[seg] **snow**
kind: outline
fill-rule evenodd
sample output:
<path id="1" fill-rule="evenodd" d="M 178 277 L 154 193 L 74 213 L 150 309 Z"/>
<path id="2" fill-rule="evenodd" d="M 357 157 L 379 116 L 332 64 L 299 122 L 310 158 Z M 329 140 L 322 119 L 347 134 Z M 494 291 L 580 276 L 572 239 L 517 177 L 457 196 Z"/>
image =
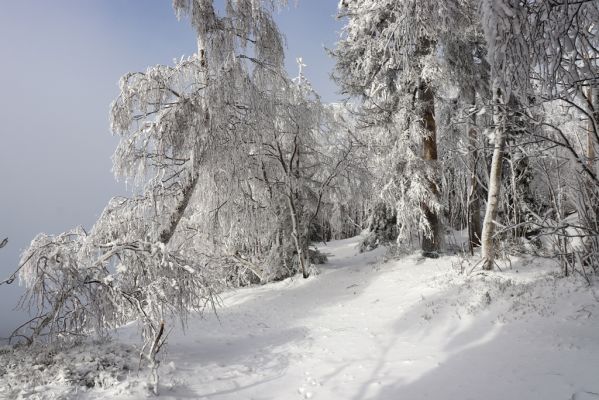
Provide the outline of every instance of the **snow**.
<path id="1" fill-rule="evenodd" d="M 186 333 L 175 329 L 169 336 L 168 349 L 161 367 L 160 399 L 324 399 L 331 400 L 444 399 L 599 399 L 599 340 L 599 295 L 579 279 L 558 277 L 553 261 L 534 258 L 516 258 L 502 266 L 502 272 L 481 273 L 478 269 L 469 275 L 473 261 L 452 256 L 428 260 L 415 255 L 385 260 L 385 249 L 359 254 L 357 249 L 359 237 L 320 245 L 321 251 L 329 254 L 329 262 L 320 268 L 320 274 L 305 280 L 298 276 L 278 283 L 241 289 L 224 294 L 218 314 L 191 320 Z M 109 398 L 136 399 L 149 397 L 138 377 L 110 387 L 79 391 L 76 398 L 91 399 Z M 118 334 L 122 342 L 135 342 L 138 333 L 132 328 L 126 328 Z"/>

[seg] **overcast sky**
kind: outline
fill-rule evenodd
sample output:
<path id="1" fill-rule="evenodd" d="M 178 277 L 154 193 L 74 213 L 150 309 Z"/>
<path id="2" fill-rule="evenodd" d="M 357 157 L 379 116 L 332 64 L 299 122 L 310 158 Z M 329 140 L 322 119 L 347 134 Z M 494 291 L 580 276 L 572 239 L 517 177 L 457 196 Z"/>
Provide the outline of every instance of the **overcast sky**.
<path id="1" fill-rule="evenodd" d="M 17 267 L 20 254 L 38 232 L 59 233 L 78 225 L 90 228 L 111 197 L 125 193 L 125 187 L 115 181 L 111 172 L 111 156 L 117 142 L 110 134 L 108 120 L 108 106 L 118 93 L 117 80 L 126 72 L 144 70 L 150 65 L 171 64 L 173 59 L 194 53 L 196 41 L 187 21 L 176 21 L 170 0 L 19 0 L 3 2 L 0 12 L 0 168 L 2 187 L 0 194 L 0 238 L 9 237 L 9 244 L 0 251 L 0 278 L 7 276 Z M 300 0 L 296 6 L 281 12 L 276 17 L 287 40 L 287 65 L 292 77 L 297 73 L 295 57 L 302 56 L 307 67 L 305 73 L 326 102 L 337 100 L 336 89 L 329 76 L 333 63 L 322 48 L 334 45 L 341 27 L 335 19 L 337 0 Z M 15 325 L 27 317 L 21 312 L 12 311 L 22 290 L 15 284 L 0 286 L 0 337 L 6 336 Z"/>

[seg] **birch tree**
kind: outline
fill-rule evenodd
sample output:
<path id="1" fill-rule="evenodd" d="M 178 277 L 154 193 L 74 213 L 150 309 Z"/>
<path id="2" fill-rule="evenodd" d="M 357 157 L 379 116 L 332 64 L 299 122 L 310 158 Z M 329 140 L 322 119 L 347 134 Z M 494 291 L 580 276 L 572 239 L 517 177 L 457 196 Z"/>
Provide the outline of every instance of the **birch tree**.
<path id="1" fill-rule="evenodd" d="M 189 235 L 195 204 L 205 195 L 202 183 L 219 184 L 214 180 L 221 168 L 234 169 L 235 165 L 225 164 L 231 155 L 243 155 L 243 161 L 249 157 L 247 143 L 255 143 L 255 115 L 277 119 L 273 113 L 282 110 L 269 108 L 273 103 L 263 96 L 268 82 L 284 81 L 282 38 L 270 14 L 275 3 L 258 0 L 228 0 L 221 16 L 211 1 L 195 0 L 173 2 L 178 17 L 188 16 L 197 33 L 198 51 L 192 57 L 183 58 L 172 66 L 155 66 L 146 71 L 126 74 L 120 81 L 120 94 L 111 108 L 111 128 L 121 139 L 114 156 L 114 173 L 135 187 L 134 197 L 113 199 L 90 232 L 78 229 L 56 236 L 39 235 L 23 254 L 20 275 L 28 289 L 25 301 L 36 307 L 37 314 L 28 325 L 32 330 L 32 339 L 45 335 L 51 337 L 100 333 L 132 320 L 141 322 L 144 340 L 143 353 L 152 367 L 154 392 L 158 389 L 158 353 L 166 341 L 169 320 L 176 318 L 184 323 L 189 312 L 200 311 L 214 306 L 214 295 L 222 288 L 224 268 L 207 243 Z M 234 189 L 237 196 L 242 192 L 238 184 Z M 233 181 L 245 175 L 232 174 Z"/>
<path id="2" fill-rule="evenodd" d="M 580 93 L 580 88 L 592 86 L 597 76 L 596 50 L 597 34 L 596 19 L 598 15 L 596 2 L 588 1 L 570 3 L 541 0 L 525 3 L 510 0 L 494 1 L 482 0 L 480 10 L 488 46 L 489 61 L 491 68 L 493 90 L 495 95 L 494 112 L 495 116 L 494 151 L 489 186 L 489 195 L 483 230 L 483 244 L 482 253 L 484 269 L 492 269 L 495 256 L 494 236 L 501 177 L 501 170 L 506 136 L 514 122 L 509 120 L 509 113 L 514 111 L 514 104 L 521 109 L 526 108 L 536 96 L 547 102 L 557 98 L 575 105 L 573 97 Z M 596 179 L 595 174 L 584 164 L 585 157 L 572 148 L 563 134 L 557 143 L 570 148 L 575 160 L 581 167 L 583 173 L 592 179 Z"/>

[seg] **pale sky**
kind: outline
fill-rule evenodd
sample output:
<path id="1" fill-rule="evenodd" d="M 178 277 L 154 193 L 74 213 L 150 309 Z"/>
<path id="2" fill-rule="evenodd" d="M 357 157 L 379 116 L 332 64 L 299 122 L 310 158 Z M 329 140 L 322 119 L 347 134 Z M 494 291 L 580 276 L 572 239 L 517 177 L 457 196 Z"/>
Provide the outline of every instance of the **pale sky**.
<path id="1" fill-rule="evenodd" d="M 173 59 L 192 54 L 196 43 L 192 30 L 186 20 L 178 22 L 173 13 L 170 0 L 21 0 L 3 2 L 0 12 L 0 173 L 2 184 L 0 195 L 0 238 L 9 237 L 9 244 L 0 251 L 0 279 L 4 279 L 17 267 L 20 254 L 38 232 L 59 233 L 79 225 L 89 228 L 112 196 L 126 193 L 124 185 L 115 182 L 111 171 L 111 156 L 118 141 L 109 133 L 108 106 L 118 93 L 117 80 L 126 72 L 144 70 L 150 65 L 171 64 Z M 333 47 L 341 28 L 340 22 L 335 20 L 337 0 L 300 0 L 295 7 L 283 11 L 275 17 L 287 39 L 287 66 L 292 77 L 297 73 L 295 58 L 301 56 L 308 66 L 304 71 L 325 102 L 339 100 L 335 85 L 329 79 L 333 61 L 325 54 L 324 47 Z M 26 319 L 24 312 L 12 311 L 22 290 L 16 284 L 0 286 L 0 337 L 6 336 L 17 324 Z"/>

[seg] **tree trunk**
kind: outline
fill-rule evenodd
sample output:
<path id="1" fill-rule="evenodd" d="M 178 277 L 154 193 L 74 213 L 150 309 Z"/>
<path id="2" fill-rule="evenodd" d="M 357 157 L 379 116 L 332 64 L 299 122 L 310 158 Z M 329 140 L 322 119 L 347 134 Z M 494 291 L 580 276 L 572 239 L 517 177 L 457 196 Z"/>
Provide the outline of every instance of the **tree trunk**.
<path id="1" fill-rule="evenodd" d="M 499 90 L 496 95 L 494 117 L 495 126 L 494 139 L 494 148 L 490 173 L 489 176 L 488 197 L 481 239 L 482 248 L 483 270 L 493 270 L 496 252 L 494 240 L 495 224 L 499 203 L 502 173 L 502 166 L 507 133 L 505 125 L 506 112 L 500 99 Z"/>
<path id="2" fill-rule="evenodd" d="M 308 272 L 306 267 L 306 263 L 303 246 L 299 231 L 300 227 L 300 223 L 297 211 L 293 197 L 295 196 L 291 190 L 287 196 L 289 209 L 292 222 L 292 236 L 297 253 L 301 271 L 303 278 L 308 278 Z"/>
<path id="3" fill-rule="evenodd" d="M 432 89 L 425 82 L 421 82 L 418 89 L 418 95 L 422 105 L 422 125 L 426 133 L 422 144 L 423 152 L 422 159 L 435 165 L 437 161 L 436 126 L 434 111 L 434 94 Z M 439 217 L 433 209 L 426 203 L 422 201 L 421 206 L 424 217 L 430 228 L 429 234 L 423 232 L 422 245 L 422 254 L 426 257 L 437 257 L 440 249 L 440 221 Z M 428 182 L 430 191 L 434 197 L 438 196 L 440 186 L 438 180 L 432 180 Z"/>
<path id="4" fill-rule="evenodd" d="M 587 99 L 589 107 L 589 114 L 591 117 L 588 122 L 587 141 L 587 159 L 589 169 L 594 173 L 596 173 L 595 163 L 596 164 L 595 140 L 594 138 L 597 133 L 595 130 L 596 128 L 595 123 L 599 123 L 599 88 L 588 87 L 588 97 Z"/>
<path id="5" fill-rule="evenodd" d="M 192 161 L 191 170 L 189 174 L 189 182 L 182 189 L 182 197 L 173 215 L 171 215 L 168 226 L 160 233 L 158 240 L 162 243 L 167 244 L 172 238 L 184 213 L 188 206 L 196 186 L 199 179 L 199 163 L 200 157 L 196 154 Z M 200 57 L 202 67 L 206 67 L 206 58 L 204 38 L 198 34 L 197 42 L 198 50 L 198 57 Z M 202 80 L 205 80 L 206 75 L 202 74 Z"/>
<path id="6" fill-rule="evenodd" d="M 598 135 L 599 121 L 599 86 L 591 86 L 588 90 L 587 98 L 589 113 L 589 117 L 587 132 L 586 155 L 588 168 L 593 174 L 597 174 L 597 159 L 596 148 Z M 590 179 L 588 179 L 587 191 L 588 195 L 590 206 L 589 214 L 592 220 L 588 222 L 592 230 L 596 230 L 599 225 L 599 203 L 594 199 L 597 199 L 598 191 L 597 182 Z"/>
<path id="7" fill-rule="evenodd" d="M 479 186 L 477 176 L 477 167 L 479 155 L 478 148 L 477 132 L 475 128 L 476 124 L 476 115 L 473 113 L 470 117 L 468 127 L 468 145 L 470 169 L 470 185 L 467 202 L 468 206 L 468 223 L 469 245 L 471 253 L 473 253 L 473 248 L 481 246 L 481 237 L 482 231 L 480 215 L 480 207 Z M 476 92 L 472 89 L 470 93 L 470 104 L 475 105 L 475 100 Z"/>
<path id="8" fill-rule="evenodd" d="M 198 169 L 195 168 L 188 184 L 183 188 L 180 202 L 170 219 L 168 226 L 162 231 L 159 237 L 159 242 L 166 244 L 170 241 L 176 230 L 180 221 L 183 216 L 185 211 L 188 206 L 198 181 L 199 176 Z"/>

